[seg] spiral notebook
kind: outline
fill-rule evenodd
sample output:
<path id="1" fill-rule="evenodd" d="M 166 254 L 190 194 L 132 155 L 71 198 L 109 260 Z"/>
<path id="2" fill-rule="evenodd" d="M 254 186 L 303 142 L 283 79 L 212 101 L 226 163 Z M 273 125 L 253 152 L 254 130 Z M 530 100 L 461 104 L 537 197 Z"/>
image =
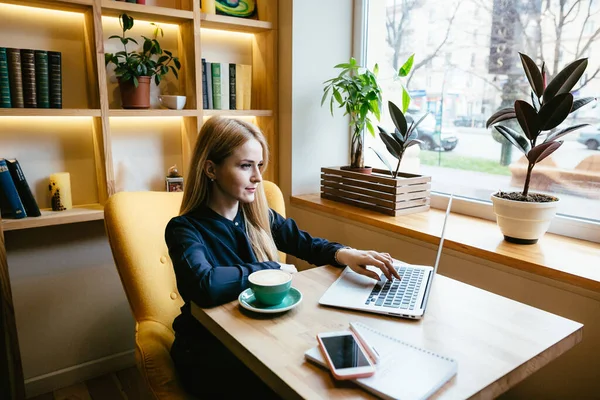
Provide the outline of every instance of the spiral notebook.
<path id="1" fill-rule="evenodd" d="M 432 395 L 457 373 L 457 362 L 453 359 L 410 344 L 381 332 L 361 323 L 353 323 L 367 342 L 377 350 L 381 357 L 376 367 L 376 373 L 371 377 L 355 379 L 356 383 L 373 394 L 384 399 L 401 399 L 405 400 L 426 399 Z M 328 367 L 318 347 L 313 347 L 304 354 L 306 359 L 322 366 Z"/>

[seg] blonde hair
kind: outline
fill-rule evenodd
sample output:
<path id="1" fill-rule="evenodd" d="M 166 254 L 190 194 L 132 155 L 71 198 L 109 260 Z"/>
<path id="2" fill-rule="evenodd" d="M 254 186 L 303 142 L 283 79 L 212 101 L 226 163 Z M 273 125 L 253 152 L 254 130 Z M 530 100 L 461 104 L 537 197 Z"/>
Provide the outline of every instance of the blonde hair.
<path id="1" fill-rule="evenodd" d="M 255 139 L 261 144 L 263 151 L 263 166 L 261 172 L 265 170 L 268 162 L 269 154 L 268 145 L 262 133 L 256 126 L 241 120 L 219 117 L 212 117 L 202 125 L 193 153 L 187 181 L 184 190 L 183 199 L 180 211 L 180 215 L 186 214 L 199 207 L 206 204 L 210 195 L 211 185 L 208 177 L 204 172 L 205 163 L 209 160 L 219 165 L 237 149 L 251 139 Z M 246 229 L 246 233 L 256 256 L 259 261 L 278 261 L 278 252 L 273 240 L 270 227 L 269 209 L 263 186 L 259 184 L 255 193 L 255 200 L 250 203 L 241 203 Z"/>

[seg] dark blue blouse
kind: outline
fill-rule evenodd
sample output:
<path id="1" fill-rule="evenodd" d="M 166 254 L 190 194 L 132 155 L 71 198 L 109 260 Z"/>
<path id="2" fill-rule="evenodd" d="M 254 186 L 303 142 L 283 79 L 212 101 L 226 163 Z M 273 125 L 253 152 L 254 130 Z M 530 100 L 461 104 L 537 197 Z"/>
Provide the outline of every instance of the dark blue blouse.
<path id="1" fill-rule="evenodd" d="M 176 318 L 173 327 L 177 334 L 193 334 L 198 324 L 191 314 L 190 309 L 191 300 L 201 307 L 212 307 L 235 300 L 240 293 L 248 287 L 248 275 L 258 270 L 281 268 L 277 262 L 258 262 L 247 237 L 241 207 L 233 221 L 222 216 L 205 205 L 188 214 L 173 218 L 166 227 L 165 238 L 173 264 L 179 292 L 185 303 L 181 309 L 183 313 Z M 286 218 L 271 210 L 270 215 L 272 236 L 279 250 L 315 265 L 323 265 L 328 264 L 340 266 L 335 260 L 335 253 L 343 245 L 320 238 L 313 238 L 306 232 L 300 230 L 294 220 Z"/>

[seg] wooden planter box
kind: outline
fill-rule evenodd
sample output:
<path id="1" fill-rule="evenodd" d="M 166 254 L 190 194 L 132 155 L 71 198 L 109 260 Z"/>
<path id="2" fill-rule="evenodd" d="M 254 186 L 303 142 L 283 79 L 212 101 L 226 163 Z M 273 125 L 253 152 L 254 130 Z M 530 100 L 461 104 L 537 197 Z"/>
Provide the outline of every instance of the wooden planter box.
<path id="1" fill-rule="evenodd" d="M 343 170 L 337 166 L 329 168 L 321 168 L 321 197 L 327 199 L 344 203 L 394 216 L 426 211 L 430 208 L 430 199 L 431 177 L 413 174 L 399 173 L 397 178 L 393 179 L 388 171 L 374 168 L 371 175 Z"/>

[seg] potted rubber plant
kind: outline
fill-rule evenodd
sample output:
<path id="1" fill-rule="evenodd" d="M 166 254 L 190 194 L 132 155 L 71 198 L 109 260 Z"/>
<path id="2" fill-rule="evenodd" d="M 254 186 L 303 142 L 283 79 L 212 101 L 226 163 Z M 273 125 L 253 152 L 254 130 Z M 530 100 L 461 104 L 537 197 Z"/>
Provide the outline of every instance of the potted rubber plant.
<path id="1" fill-rule="evenodd" d="M 595 99 L 591 97 L 574 100 L 571 91 L 583 74 L 588 64 L 587 58 L 579 59 L 568 65 L 561 71 L 546 85 L 546 73 L 544 64 L 539 68 L 529 56 L 519 53 L 524 70 L 531 88 L 531 104 L 522 100 L 516 100 L 513 107 L 501 109 L 492 115 L 486 123 L 486 127 L 492 127 L 525 155 L 527 162 L 527 170 L 524 186 L 522 192 L 506 192 L 500 191 L 493 193 L 491 197 L 498 224 L 506 241 L 522 244 L 534 244 L 545 233 L 556 213 L 559 198 L 541 193 L 533 193 L 529 191 L 532 174 L 535 165 L 553 153 L 562 145 L 564 136 L 588 124 L 579 124 L 559 129 L 559 125 L 572 113 Z M 521 132 L 498 123 L 517 118 Z"/>
<path id="2" fill-rule="evenodd" d="M 144 42 L 141 50 L 130 51 L 127 46 L 132 43 L 139 45 L 135 39 L 125 36 L 126 32 L 132 29 L 134 24 L 134 19 L 126 14 L 121 14 L 118 20 L 122 29 L 122 35 L 113 35 L 108 39 L 118 39 L 122 43 L 124 50 L 114 53 L 105 53 L 105 65 L 114 64 L 119 86 L 123 108 L 130 109 L 145 109 L 150 108 L 150 85 L 153 77 L 156 85 L 160 83 L 162 78 L 171 71 L 178 79 L 178 72 L 181 67 L 178 57 L 174 57 L 172 52 L 162 49 L 158 40 L 159 35 L 163 38 L 163 31 L 158 25 L 154 24 L 154 30 L 152 38 L 143 36 Z"/>
<path id="3" fill-rule="evenodd" d="M 350 115 L 351 135 L 351 164 L 341 168 L 362 173 L 371 173 L 372 167 L 364 167 L 364 136 L 366 128 L 374 138 L 375 132 L 371 119 L 372 115 L 379 122 L 382 102 L 382 90 L 377 81 L 378 65 L 374 66 L 373 71 L 359 66 L 355 58 L 350 58 L 349 62 L 336 65 L 334 68 L 342 70 L 337 76 L 324 82 L 325 86 L 321 102 L 321 107 L 329 97 L 330 114 L 334 116 L 334 103 L 345 110 L 344 115 Z"/>

